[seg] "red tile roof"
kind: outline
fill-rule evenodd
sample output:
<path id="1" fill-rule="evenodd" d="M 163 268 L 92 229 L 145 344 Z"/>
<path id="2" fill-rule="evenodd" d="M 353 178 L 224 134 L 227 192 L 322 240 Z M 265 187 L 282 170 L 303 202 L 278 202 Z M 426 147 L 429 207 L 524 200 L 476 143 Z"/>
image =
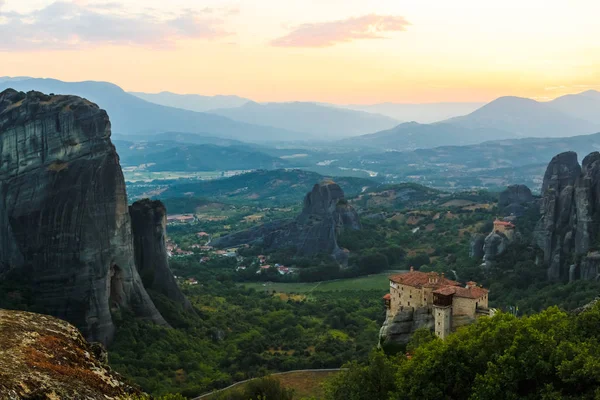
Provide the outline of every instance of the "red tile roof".
<path id="1" fill-rule="evenodd" d="M 489 290 L 479 287 L 471 287 L 467 288 L 461 287 L 452 287 L 448 286 L 433 291 L 433 293 L 444 295 L 450 295 L 452 294 L 457 297 L 476 299 L 478 299 L 488 294 Z"/>
<path id="2" fill-rule="evenodd" d="M 515 225 L 513 223 L 505 221 L 495 220 L 494 223 L 494 225 L 498 225 L 510 227 L 515 227 Z"/>
<path id="3" fill-rule="evenodd" d="M 418 271 L 412 271 L 407 273 L 393 275 L 389 277 L 390 280 L 397 283 L 418 288 L 423 287 L 427 287 L 438 288 L 444 286 L 460 286 L 458 282 L 450 280 L 437 273 L 433 272 L 426 273 Z"/>
<path id="4" fill-rule="evenodd" d="M 434 290 L 433 293 L 443 295 L 445 296 L 454 295 L 456 287 L 454 286 L 446 286 L 439 289 Z"/>
<path id="5" fill-rule="evenodd" d="M 391 299 L 391 295 L 392 294 L 388 293 L 382 297 L 384 298 L 382 299 L 389 300 Z"/>

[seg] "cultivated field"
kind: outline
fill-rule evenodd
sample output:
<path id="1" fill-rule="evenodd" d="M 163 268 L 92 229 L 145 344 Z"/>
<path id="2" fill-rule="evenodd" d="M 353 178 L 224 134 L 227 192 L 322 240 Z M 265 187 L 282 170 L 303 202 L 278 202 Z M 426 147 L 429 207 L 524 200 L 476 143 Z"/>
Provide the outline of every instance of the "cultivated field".
<path id="1" fill-rule="evenodd" d="M 255 288 L 257 290 L 261 290 L 288 293 L 305 293 L 315 291 L 331 291 L 354 290 L 388 290 L 389 284 L 388 276 L 395 273 L 406 272 L 404 271 L 388 271 L 388 272 L 356 278 L 310 283 L 290 283 L 268 282 L 262 282 L 242 283 L 247 287 Z"/>

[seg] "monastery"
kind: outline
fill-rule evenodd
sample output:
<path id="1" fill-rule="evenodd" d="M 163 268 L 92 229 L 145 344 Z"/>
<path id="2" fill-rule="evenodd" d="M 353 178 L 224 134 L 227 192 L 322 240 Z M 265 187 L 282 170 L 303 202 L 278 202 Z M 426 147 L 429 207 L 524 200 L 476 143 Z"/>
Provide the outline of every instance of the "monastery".
<path id="1" fill-rule="evenodd" d="M 464 286 L 457 282 L 446 278 L 443 273 L 429 272 L 428 273 L 416 271 L 411 267 L 410 272 L 390 276 L 390 292 L 384 296 L 388 319 L 392 318 L 400 312 L 409 309 L 426 308 L 428 313 L 433 314 L 436 335 L 444 340 L 450 332 L 461 326 L 471 323 L 481 316 L 491 314 L 488 305 L 488 290 L 479 286 L 474 282 L 469 282 Z"/>

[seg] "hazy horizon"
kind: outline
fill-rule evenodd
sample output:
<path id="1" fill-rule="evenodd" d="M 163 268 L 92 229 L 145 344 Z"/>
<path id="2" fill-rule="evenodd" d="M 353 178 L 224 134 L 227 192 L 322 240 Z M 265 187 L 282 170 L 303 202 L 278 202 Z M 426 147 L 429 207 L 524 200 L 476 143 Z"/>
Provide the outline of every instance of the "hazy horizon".
<path id="1" fill-rule="evenodd" d="M 103 0 L 0 0 L 0 37 L 11 39 L 0 41 L 0 76 L 45 76 L 66 81 L 92 80 L 113 82 L 130 92 L 156 93 L 163 91 L 206 95 L 233 94 L 260 102 L 303 101 L 366 105 L 389 102 L 407 104 L 450 102 L 487 102 L 506 94 L 545 101 L 569 93 L 600 88 L 600 53 L 596 39 L 600 34 L 596 18 L 600 10 L 600 3 L 589 0 L 572 3 L 536 0 L 525 2 L 510 0 L 495 4 L 473 0 L 461 0 L 450 3 L 428 0 L 406 3 L 388 0 L 367 3 L 357 0 L 332 0 L 319 2 L 259 0 L 251 2 L 211 0 L 202 1 L 174 0 L 167 3 L 157 0 L 130 0 L 117 3 Z"/>

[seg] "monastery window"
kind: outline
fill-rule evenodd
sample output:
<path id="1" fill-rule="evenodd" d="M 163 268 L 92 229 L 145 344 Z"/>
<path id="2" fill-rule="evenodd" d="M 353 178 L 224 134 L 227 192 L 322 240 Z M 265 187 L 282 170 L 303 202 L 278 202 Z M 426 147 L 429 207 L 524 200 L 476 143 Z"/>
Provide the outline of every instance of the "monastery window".
<path id="1" fill-rule="evenodd" d="M 408 306 L 410 306 L 410 302 L 408 302 Z"/>
<path id="2" fill-rule="evenodd" d="M 408 296 L 412 299 L 412 295 Z"/>

